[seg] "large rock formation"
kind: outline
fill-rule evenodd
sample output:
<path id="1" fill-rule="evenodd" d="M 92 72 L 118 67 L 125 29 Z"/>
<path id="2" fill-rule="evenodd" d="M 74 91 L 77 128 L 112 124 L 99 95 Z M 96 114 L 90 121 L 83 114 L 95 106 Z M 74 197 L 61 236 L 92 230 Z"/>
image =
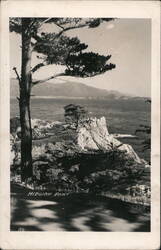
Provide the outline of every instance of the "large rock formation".
<path id="1" fill-rule="evenodd" d="M 82 149 L 87 151 L 90 150 L 101 150 L 105 152 L 115 150 L 113 149 L 117 149 L 120 151 L 124 151 L 127 157 L 127 158 L 132 159 L 137 163 L 141 163 L 142 161 L 141 160 L 130 145 L 126 144 L 122 144 L 119 140 L 115 139 L 113 135 L 108 132 L 106 121 L 105 117 L 103 117 L 99 119 L 95 118 L 90 118 L 86 120 L 78 126 L 77 133 L 78 131 L 78 144 Z"/>

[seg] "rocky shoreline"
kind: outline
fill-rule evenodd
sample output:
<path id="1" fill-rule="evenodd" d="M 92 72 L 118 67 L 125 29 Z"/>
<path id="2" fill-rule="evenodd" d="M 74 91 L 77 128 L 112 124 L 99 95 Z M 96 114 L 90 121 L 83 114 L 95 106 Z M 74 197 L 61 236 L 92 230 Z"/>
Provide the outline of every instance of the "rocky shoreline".
<path id="1" fill-rule="evenodd" d="M 55 194 L 64 193 L 63 194 L 84 192 L 88 193 L 107 194 L 126 201 L 126 196 L 128 201 L 130 200 L 135 203 L 150 204 L 150 167 L 147 162 L 139 157 L 130 145 L 121 143 L 114 135 L 109 134 L 105 118 L 103 117 L 99 119 L 95 118 L 86 118 L 80 121 L 76 126 L 72 123 L 52 122 L 35 119 L 32 120 L 33 137 L 33 170 L 35 178 L 35 182 L 28 183 L 28 187 L 32 190 L 38 190 L 41 186 L 45 190 Z M 20 165 L 20 126 L 18 118 L 13 118 L 11 122 L 11 181 L 19 183 Z"/>

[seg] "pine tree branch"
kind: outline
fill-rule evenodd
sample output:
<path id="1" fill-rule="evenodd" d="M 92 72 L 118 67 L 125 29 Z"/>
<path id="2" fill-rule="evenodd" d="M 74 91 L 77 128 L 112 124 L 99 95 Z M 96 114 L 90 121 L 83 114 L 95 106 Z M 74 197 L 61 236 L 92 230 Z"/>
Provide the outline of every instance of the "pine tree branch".
<path id="1" fill-rule="evenodd" d="M 55 35 L 55 38 L 53 38 L 52 43 L 43 43 L 41 40 L 40 42 L 41 38 L 41 37 L 37 35 L 34 35 L 33 38 L 37 41 L 38 41 L 37 43 L 33 44 L 33 50 L 35 47 L 36 46 L 44 44 L 42 45 L 48 45 L 52 44 L 54 40 L 58 38 L 65 32 L 70 30 L 75 29 L 86 27 L 90 24 L 85 23 L 87 24 L 76 25 L 78 26 L 73 26 L 66 28 L 63 27 L 59 25 L 58 26 L 55 22 L 53 23 L 57 25 L 57 26 L 62 28 L 62 30 Z"/>
<path id="2" fill-rule="evenodd" d="M 44 62 L 46 61 L 43 62 L 38 64 L 34 66 L 31 70 L 32 73 L 36 72 L 38 70 L 42 67 L 47 65 L 48 64 Z"/>
<path id="3" fill-rule="evenodd" d="M 90 24 L 86 23 L 85 24 L 81 24 L 76 26 L 77 25 L 66 28 L 62 28 L 64 27 L 61 28 L 64 29 L 57 34 L 59 38 L 60 34 L 61 36 L 62 34 L 63 33 L 70 30 L 75 29 L 86 27 Z"/>
<path id="4" fill-rule="evenodd" d="M 50 80 L 60 76 L 64 76 L 67 74 L 63 73 L 58 73 L 60 74 L 56 74 L 44 79 L 32 82 L 32 87 L 38 84 L 43 83 Z"/>

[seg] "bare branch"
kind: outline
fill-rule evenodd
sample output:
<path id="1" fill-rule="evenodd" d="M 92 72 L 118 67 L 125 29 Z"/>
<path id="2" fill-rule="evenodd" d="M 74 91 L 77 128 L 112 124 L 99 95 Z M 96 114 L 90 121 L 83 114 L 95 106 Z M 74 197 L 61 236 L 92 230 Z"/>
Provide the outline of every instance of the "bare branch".
<path id="1" fill-rule="evenodd" d="M 101 72 L 92 74 L 92 75 L 87 74 L 82 77 L 83 76 L 75 75 L 71 75 L 66 73 L 62 73 L 56 74 L 47 78 L 45 78 L 45 79 L 32 82 L 32 87 L 33 87 L 38 84 L 46 82 L 57 77 L 61 76 L 65 76 L 78 77 L 83 78 L 92 77 L 105 73 L 103 71 Z"/>
<path id="2" fill-rule="evenodd" d="M 13 71 L 14 70 L 16 75 L 20 85 L 21 82 L 21 79 L 17 71 L 17 68 L 15 67 L 13 67 Z"/>
<path id="3" fill-rule="evenodd" d="M 67 74 L 63 73 L 58 73 L 60 74 L 56 74 L 47 78 L 40 80 L 32 82 L 32 87 L 38 84 L 43 83 L 50 80 L 60 76 L 64 76 Z"/>
<path id="4" fill-rule="evenodd" d="M 62 29 L 64 29 L 64 27 L 59 24 L 54 22 L 55 25 Z"/>
<path id="5" fill-rule="evenodd" d="M 51 19 L 53 18 L 48 18 L 46 19 L 42 22 L 38 28 L 39 30 L 40 28 L 43 24 L 47 22 Z"/>

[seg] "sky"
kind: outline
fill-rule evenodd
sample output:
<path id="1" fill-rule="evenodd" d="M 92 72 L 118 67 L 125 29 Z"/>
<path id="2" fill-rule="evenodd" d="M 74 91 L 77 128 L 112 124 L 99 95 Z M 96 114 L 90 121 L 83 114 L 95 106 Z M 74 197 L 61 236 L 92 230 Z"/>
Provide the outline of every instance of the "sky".
<path id="1" fill-rule="evenodd" d="M 150 19 L 116 19 L 112 21 L 101 24 L 99 27 L 93 29 L 85 28 L 78 29 L 66 32 L 66 35 L 73 37 L 77 36 L 81 42 L 88 44 L 88 51 L 98 52 L 103 55 L 112 55 L 109 62 L 116 64 L 116 68 L 98 76 L 88 78 L 62 77 L 52 80 L 53 84 L 67 80 L 81 82 L 90 86 L 108 90 L 116 90 L 126 94 L 137 96 L 144 96 L 149 97 L 151 93 L 151 24 Z M 11 77 L 16 77 L 12 69 L 15 65 L 20 73 L 21 57 L 21 40 L 20 36 L 14 33 L 10 33 L 10 67 Z M 56 73 L 64 71 L 64 67 L 60 66 L 50 65 L 51 66 L 46 66 L 37 71 L 33 77 L 36 79 L 40 79 L 45 78 Z M 56 32 L 56 28 L 52 25 L 45 25 L 42 29 L 42 31 L 52 32 L 52 31 Z M 37 64 L 38 60 L 35 53 L 32 59 L 32 65 Z"/>

